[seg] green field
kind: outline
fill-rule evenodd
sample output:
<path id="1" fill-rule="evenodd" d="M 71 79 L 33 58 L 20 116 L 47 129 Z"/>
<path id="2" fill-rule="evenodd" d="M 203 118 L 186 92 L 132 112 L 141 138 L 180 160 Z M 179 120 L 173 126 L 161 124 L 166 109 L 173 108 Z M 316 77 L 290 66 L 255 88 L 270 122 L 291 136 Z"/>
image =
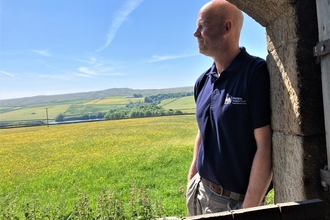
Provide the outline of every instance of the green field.
<path id="1" fill-rule="evenodd" d="M 68 124 L 22 128 L 4 129 L 0 130 L 1 141 L 0 150 L 0 204 L 7 204 L 2 207 L 2 211 L 11 212 L 17 212 L 23 217 L 28 203 L 49 210 L 53 207 L 61 207 L 66 213 L 70 213 L 82 193 L 86 194 L 94 213 L 97 208 L 96 204 L 100 193 L 103 189 L 110 190 L 120 195 L 121 199 L 128 204 L 132 185 L 145 188 L 152 201 L 160 201 L 163 207 L 165 216 L 186 216 L 185 203 L 183 197 L 185 189 L 188 168 L 191 162 L 194 138 L 197 130 L 194 115 L 174 116 L 119 120 L 73 124 Z"/>
<path id="2" fill-rule="evenodd" d="M 48 115 L 49 119 L 54 119 L 60 112 L 64 112 L 72 105 L 68 104 L 57 104 L 59 105 L 36 107 L 25 107 L 23 106 L 16 110 L 17 109 L 3 113 L 0 114 L 0 121 L 9 121 L 30 120 L 46 119 L 47 118 L 46 109 L 47 107 Z"/>
<path id="3" fill-rule="evenodd" d="M 54 121 L 55 117 L 61 113 L 63 113 L 67 116 L 81 116 L 85 114 L 96 114 L 100 112 L 105 113 L 111 110 L 118 108 L 123 108 L 131 102 L 143 101 L 143 98 L 136 98 L 114 97 L 109 97 L 107 98 L 75 101 L 69 102 L 65 102 L 65 104 L 59 103 L 50 105 L 50 104 L 41 105 L 33 106 L 21 106 L 3 107 L 0 109 L 2 113 L 0 113 L 0 122 L 18 121 L 33 120 L 44 120 L 44 123 L 47 118 L 46 109 L 47 109 L 49 121 Z M 163 100 L 160 105 L 165 109 L 180 110 L 185 113 L 195 113 L 195 105 L 194 101 L 193 96 L 189 96 L 176 99 L 171 99 Z"/>
<path id="4" fill-rule="evenodd" d="M 99 203 L 102 192 L 112 192 L 105 195 L 115 195 L 123 204 L 122 213 L 131 211 L 132 190 L 140 193 L 139 189 L 144 189 L 153 207 L 161 204 L 162 216 L 187 216 L 184 197 L 187 174 L 192 159 L 193 145 L 197 128 L 194 115 L 182 115 L 180 116 L 170 116 L 82 123 L 7 129 L 0 130 L 0 220 L 3 213 L 25 219 L 26 212 L 33 213 L 37 209 L 37 215 L 41 215 L 43 211 L 50 215 L 56 211 L 63 213 L 67 216 L 78 206 L 82 209 L 87 208 L 96 216 L 95 212 L 99 211 Z M 272 203 L 274 192 L 272 191 L 268 203 Z M 114 208 L 106 206 L 107 210 Z M 148 198 L 143 194 L 142 199 Z M 60 219 L 58 218 L 45 218 L 49 219 Z"/>
<path id="5" fill-rule="evenodd" d="M 105 113 L 109 111 L 110 110 L 118 108 L 125 108 L 125 104 L 85 104 L 81 105 L 72 105 L 67 109 L 63 113 L 67 116 L 78 116 L 86 114 L 96 114 L 100 112 L 104 112 Z"/>
<path id="6" fill-rule="evenodd" d="M 185 113 L 195 113 L 196 109 L 194 98 L 193 96 L 186 96 L 188 97 L 184 97 L 175 99 L 171 99 L 163 100 L 159 105 L 166 109 L 180 110 Z"/>
<path id="7" fill-rule="evenodd" d="M 194 115 L 181 115 L 177 116 L 155 117 L 134 119 L 112 120 L 73 124 L 66 124 L 5 129 L 0 129 L 0 220 L 2 212 L 14 216 L 6 219 L 24 218 L 27 213 L 36 213 L 41 217 L 42 212 L 47 213 L 63 213 L 67 216 L 80 206 L 79 210 L 89 210 L 95 216 L 99 211 L 100 198 L 106 194 L 107 198 L 119 198 L 123 203 L 123 209 L 119 212 L 132 213 L 132 196 L 136 190 L 141 195 L 141 189 L 146 190 L 140 197 L 147 201 L 149 197 L 153 207 L 161 205 L 162 214 L 157 216 L 175 216 L 179 217 L 187 215 L 184 198 L 186 183 L 187 172 L 192 159 L 193 145 L 197 129 Z M 117 96 L 99 99 L 85 100 L 47 105 L 13 106 L 1 107 L 0 121 L 40 120 L 46 118 L 46 108 L 49 119 L 53 119 L 60 113 L 75 115 L 90 113 L 97 111 L 108 111 L 113 108 L 124 106 L 133 100 Z M 159 105 L 165 109 L 179 110 L 185 113 L 195 113 L 195 105 L 193 96 L 163 100 Z M 109 209 L 109 202 L 105 202 L 107 211 L 117 206 L 112 205 Z M 138 201 L 139 207 L 147 207 Z M 144 99 L 132 99 L 139 102 Z M 269 194 L 273 197 L 274 191 Z M 272 203 L 272 198 L 267 202 Z"/>

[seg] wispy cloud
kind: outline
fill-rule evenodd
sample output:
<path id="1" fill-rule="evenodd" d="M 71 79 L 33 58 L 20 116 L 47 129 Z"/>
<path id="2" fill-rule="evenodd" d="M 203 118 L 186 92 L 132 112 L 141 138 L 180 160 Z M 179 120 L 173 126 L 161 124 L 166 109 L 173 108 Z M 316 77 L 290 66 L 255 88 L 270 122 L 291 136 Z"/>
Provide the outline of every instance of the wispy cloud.
<path id="1" fill-rule="evenodd" d="M 43 56 L 48 56 L 49 57 L 53 56 L 46 50 L 30 50 L 37 53 Z"/>
<path id="2" fill-rule="evenodd" d="M 165 55 L 161 56 L 157 55 L 152 56 L 152 57 L 149 61 L 148 59 L 148 63 L 164 61 L 169 60 L 179 59 L 189 57 L 195 56 L 198 54 L 196 53 L 192 54 L 187 54 L 171 55 Z"/>
<path id="3" fill-rule="evenodd" d="M 111 24 L 108 32 L 107 35 L 106 43 L 99 49 L 95 52 L 99 52 L 103 50 L 108 47 L 114 38 L 117 32 L 120 27 L 131 13 L 145 0 L 128 0 L 123 6 L 115 15 L 114 19 Z"/>
<path id="4" fill-rule="evenodd" d="M 85 63 L 76 69 L 78 70 L 73 73 L 76 75 L 82 77 L 86 77 L 91 78 L 107 76 L 113 76 L 124 75 L 124 74 L 117 71 L 116 69 L 118 69 L 122 68 L 120 64 L 117 64 L 121 62 L 103 59 L 102 57 L 94 56 L 92 56 L 86 59 L 75 59 L 75 60 L 83 63 Z"/>
<path id="5" fill-rule="evenodd" d="M 12 74 L 4 71 L 0 71 L 0 73 L 2 73 L 13 78 L 17 78 Z"/>
<path id="6" fill-rule="evenodd" d="M 79 66 L 78 71 L 86 75 L 88 75 L 92 76 L 93 75 L 97 75 L 96 71 L 92 69 L 91 69 L 88 67 L 80 67 Z"/>
<path id="7" fill-rule="evenodd" d="M 125 75 L 121 73 L 113 70 L 113 68 L 104 66 L 99 66 L 95 65 L 95 66 L 86 67 L 86 66 L 78 68 L 78 72 L 74 73 L 78 76 L 83 77 L 93 78 L 99 76 L 114 76 Z"/>

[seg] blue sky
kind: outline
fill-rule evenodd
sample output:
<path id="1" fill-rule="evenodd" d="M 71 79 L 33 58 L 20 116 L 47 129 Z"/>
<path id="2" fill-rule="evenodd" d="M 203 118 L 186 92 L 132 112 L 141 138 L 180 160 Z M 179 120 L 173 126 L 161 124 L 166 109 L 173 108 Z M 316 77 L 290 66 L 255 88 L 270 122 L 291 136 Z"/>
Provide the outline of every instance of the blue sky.
<path id="1" fill-rule="evenodd" d="M 154 89 L 193 86 L 196 78 L 212 64 L 212 59 L 198 53 L 196 39 L 192 36 L 196 26 L 197 14 L 201 6 L 209 0 L 98 0 L 94 1 L 80 0 L 0 0 L 0 99 L 5 99 L 23 97 L 93 91 L 115 88 Z M 265 58 L 267 53 L 266 44 L 265 29 L 245 14 L 245 16 L 240 45 L 246 47 L 249 53 Z"/>

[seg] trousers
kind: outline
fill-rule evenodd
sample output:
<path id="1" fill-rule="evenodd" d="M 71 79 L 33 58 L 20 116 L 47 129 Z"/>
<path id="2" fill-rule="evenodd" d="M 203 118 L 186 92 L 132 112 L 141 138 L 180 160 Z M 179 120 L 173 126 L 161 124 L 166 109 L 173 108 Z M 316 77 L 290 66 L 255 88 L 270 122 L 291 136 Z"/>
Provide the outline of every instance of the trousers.
<path id="1" fill-rule="evenodd" d="M 220 195 L 212 191 L 207 185 L 203 183 L 199 174 L 197 173 L 188 183 L 186 197 L 186 203 L 188 211 L 189 216 L 192 216 L 218 212 L 235 210 L 237 209 L 241 209 L 242 207 L 243 200 L 236 200 L 226 197 Z"/>

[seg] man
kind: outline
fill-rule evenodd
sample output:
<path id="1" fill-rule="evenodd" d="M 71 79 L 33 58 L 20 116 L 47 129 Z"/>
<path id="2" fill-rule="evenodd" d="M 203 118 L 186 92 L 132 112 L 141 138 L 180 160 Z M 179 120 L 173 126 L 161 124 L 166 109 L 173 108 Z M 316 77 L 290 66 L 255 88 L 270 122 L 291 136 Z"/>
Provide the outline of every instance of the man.
<path id="1" fill-rule="evenodd" d="M 211 68 L 201 75 L 195 83 L 196 119 L 199 127 L 195 142 L 193 158 L 188 177 L 187 204 L 189 215 L 197 215 L 257 206 L 261 205 L 264 199 L 272 177 L 271 148 L 271 141 L 272 133 L 270 125 L 269 78 L 266 63 L 263 59 L 249 55 L 244 48 L 239 48 L 239 41 L 243 20 L 242 12 L 235 6 L 225 0 L 213 0 L 203 6 L 199 12 L 197 22 L 197 28 L 193 35 L 197 38 L 200 53 L 213 58 L 214 62 Z"/>

